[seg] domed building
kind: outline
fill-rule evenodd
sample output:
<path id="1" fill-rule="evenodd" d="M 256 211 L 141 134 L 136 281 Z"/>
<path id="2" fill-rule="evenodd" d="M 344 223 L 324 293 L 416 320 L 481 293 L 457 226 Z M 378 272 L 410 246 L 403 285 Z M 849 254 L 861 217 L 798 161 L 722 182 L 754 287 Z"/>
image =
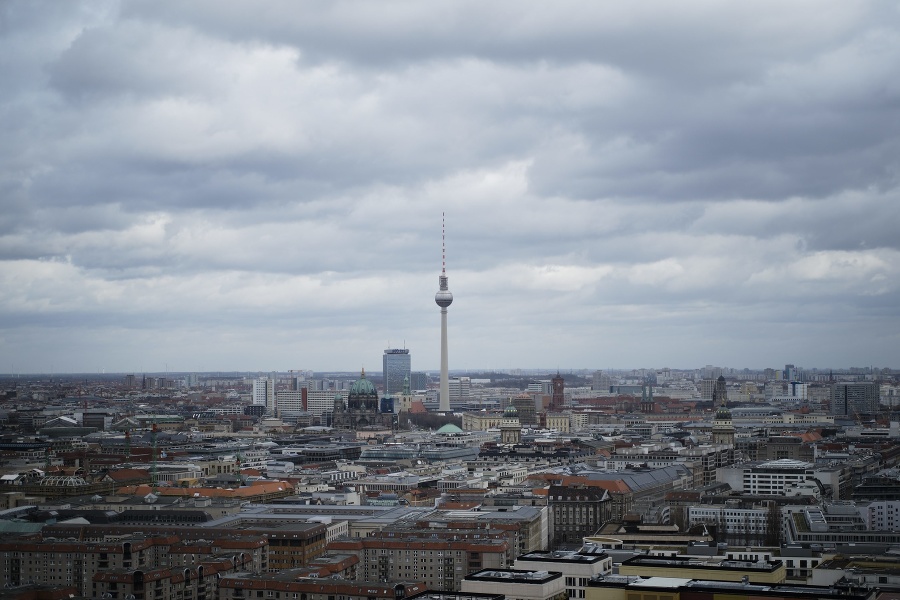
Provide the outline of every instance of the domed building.
<path id="1" fill-rule="evenodd" d="M 727 394 L 726 381 L 722 375 L 717 380 L 713 395 L 713 402 L 714 406 L 718 406 L 713 423 L 712 434 L 713 443 L 734 447 L 735 442 L 735 432 L 731 412 L 727 405 Z"/>
<path id="2" fill-rule="evenodd" d="M 521 439 L 521 425 L 517 408 L 511 404 L 504 410 L 500 423 L 501 437 L 501 443 L 513 445 L 520 443 Z"/>
<path id="3" fill-rule="evenodd" d="M 380 412 L 378 393 L 373 383 L 367 379 L 363 368 L 359 379 L 352 384 L 347 397 L 346 404 L 342 401 L 335 401 L 332 423 L 333 428 L 356 430 L 364 427 L 373 426 L 391 427 L 393 420 L 393 412 Z"/>

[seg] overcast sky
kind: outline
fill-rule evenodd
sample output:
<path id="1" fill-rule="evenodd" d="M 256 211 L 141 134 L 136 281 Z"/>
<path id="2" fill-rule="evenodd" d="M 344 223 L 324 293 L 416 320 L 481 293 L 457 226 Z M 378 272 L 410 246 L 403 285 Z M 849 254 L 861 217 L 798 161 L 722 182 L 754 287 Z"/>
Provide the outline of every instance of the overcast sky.
<path id="1" fill-rule="evenodd" d="M 451 368 L 754 367 L 900 366 L 900 10 L 896 1 L 646 2 L 322 1 L 3 1 L 0 13 L 0 372 L 41 372 L 380 369 L 384 347 L 410 347 L 415 371 L 439 367 L 439 309 L 434 303 L 441 263 L 441 213 L 446 211 Z"/>

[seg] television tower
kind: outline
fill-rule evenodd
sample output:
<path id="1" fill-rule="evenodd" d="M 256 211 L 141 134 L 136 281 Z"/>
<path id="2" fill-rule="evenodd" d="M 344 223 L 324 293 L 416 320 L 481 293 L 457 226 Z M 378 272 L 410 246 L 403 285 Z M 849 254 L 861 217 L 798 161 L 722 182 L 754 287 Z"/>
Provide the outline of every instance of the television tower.
<path id="1" fill-rule="evenodd" d="M 447 324 L 447 309 L 454 299 L 448 288 L 448 279 L 446 272 L 445 229 L 445 222 L 444 213 L 442 213 L 442 271 L 439 277 L 439 290 L 435 295 L 435 302 L 441 309 L 441 363 L 440 386 L 439 411 L 445 413 L 450 413 L 449 388 L 448 359 Z"/>

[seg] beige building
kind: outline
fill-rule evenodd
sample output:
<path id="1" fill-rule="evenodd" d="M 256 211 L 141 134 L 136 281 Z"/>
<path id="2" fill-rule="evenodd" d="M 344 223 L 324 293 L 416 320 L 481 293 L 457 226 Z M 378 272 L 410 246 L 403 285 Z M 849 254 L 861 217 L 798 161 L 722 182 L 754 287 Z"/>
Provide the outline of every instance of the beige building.
<path id="1" fill-rule="evenodd" d="M 587 551 L 575 552 L 535 552 L 526 554 L 517 558 L 514 564 L 514 569 L 538 571 L 558 571 L 563 575 L 567 597 L 571 599 L 585 599 L 589 580 L 600 575 L 606 575 L 612 573 L 612 558 L 604 551 L 596 546 L 586 546 Z"/>
<path id="2" fill-rule="evenodd" d="M 462 414 L 462 429 L 465 431 L 486 431 L 489 429 L 495 429 L 499 428 L 503 417 L 502 413 L 474 412 L 467 412 Z"/>
<path id="3" fill-rule="evenodd" d="M 546 416 L 546 428 L 548 429 L 555 430 L 561 433 L 569 433 L 571 429 L 570 414 L 552 413 L 548 413 Z"/>

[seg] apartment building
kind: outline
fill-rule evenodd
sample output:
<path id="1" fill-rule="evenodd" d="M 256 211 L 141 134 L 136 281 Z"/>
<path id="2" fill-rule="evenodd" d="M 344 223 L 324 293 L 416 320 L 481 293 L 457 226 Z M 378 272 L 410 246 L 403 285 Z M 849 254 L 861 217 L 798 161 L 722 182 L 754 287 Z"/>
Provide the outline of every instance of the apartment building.
<path id="1" fill-rule="evenodd" d="M 76 586 L 83 596 L 100 597 L 94 591 L 94 583 L 110 592 L 108 584 L 125 582 L 125 573 L 148 572 L 154 569 L 181 568 L 187 562 L 185 557 L 190 555 L 192 564 L 206 560 L 215 562 L 222 558 L 228 558 L 234 567 L 246 570 L 261 570 L 267 567 L 267 540 L 258 536 L 220 539 L 193 546 L 190 552 L 180 551 L 181 541 L 179 536 L 170 534 L 153 537 L 132 536 L 112 542 L 83 542 L 61 541 L 52 538 L 41 541 L 0 541 L 0 586 L 12 587 L 31 582 L 50 585 Z M 99 573 L 118 573 L 118 579 L 106 581 L 95 579 Z M 132 577 L 132 584 L 138 583 Z"/>
<path id="2" fill-rule="evenodd" d="M 382 581 L 350 581 L 342 579 L 333 579 L 303 578 L 303 573 L 290 570 L 276 574 L 258 574 L 238 573 L 222 576 L 218 586 L 218 600 L 255 600 L 264 598 L 270 600 L 333 600 L 337 598 L 344 600 L 403 600 L 410 595 L 420 594 L 428 589 L 423 581 L 393 581 L 389 583 Z"/>
<path id="3" fill-rule="evenodd" d="M 218 580 L 224 575 L 240 570 L 240 566 L 228 558 L 202 560 L 182 568 L 118 569 L 110 569 L 99 572 L 93 576 L 90 597 L 94 598 L 148 600 L 214 600 L 218 595 Z"/>
<path id="4" fill-rule="evenodd" d="M 429 589 L 448 591 L 459 591 L 462 577 L 485 568 L 506 568 L 509 543 L 504 539 L 496 539 L 499 535 L 495 533 L 495 539 L 481 539 L 474 537 L 470 539 L 444 539 L 428 537 L 373 537 L 353 539 L 347 538 L 329 544 L 328 550 L 348 554 L 355 554 L 359 559 L 357 574 L 360 580 L 371 581 L 423 581 Z"/>

